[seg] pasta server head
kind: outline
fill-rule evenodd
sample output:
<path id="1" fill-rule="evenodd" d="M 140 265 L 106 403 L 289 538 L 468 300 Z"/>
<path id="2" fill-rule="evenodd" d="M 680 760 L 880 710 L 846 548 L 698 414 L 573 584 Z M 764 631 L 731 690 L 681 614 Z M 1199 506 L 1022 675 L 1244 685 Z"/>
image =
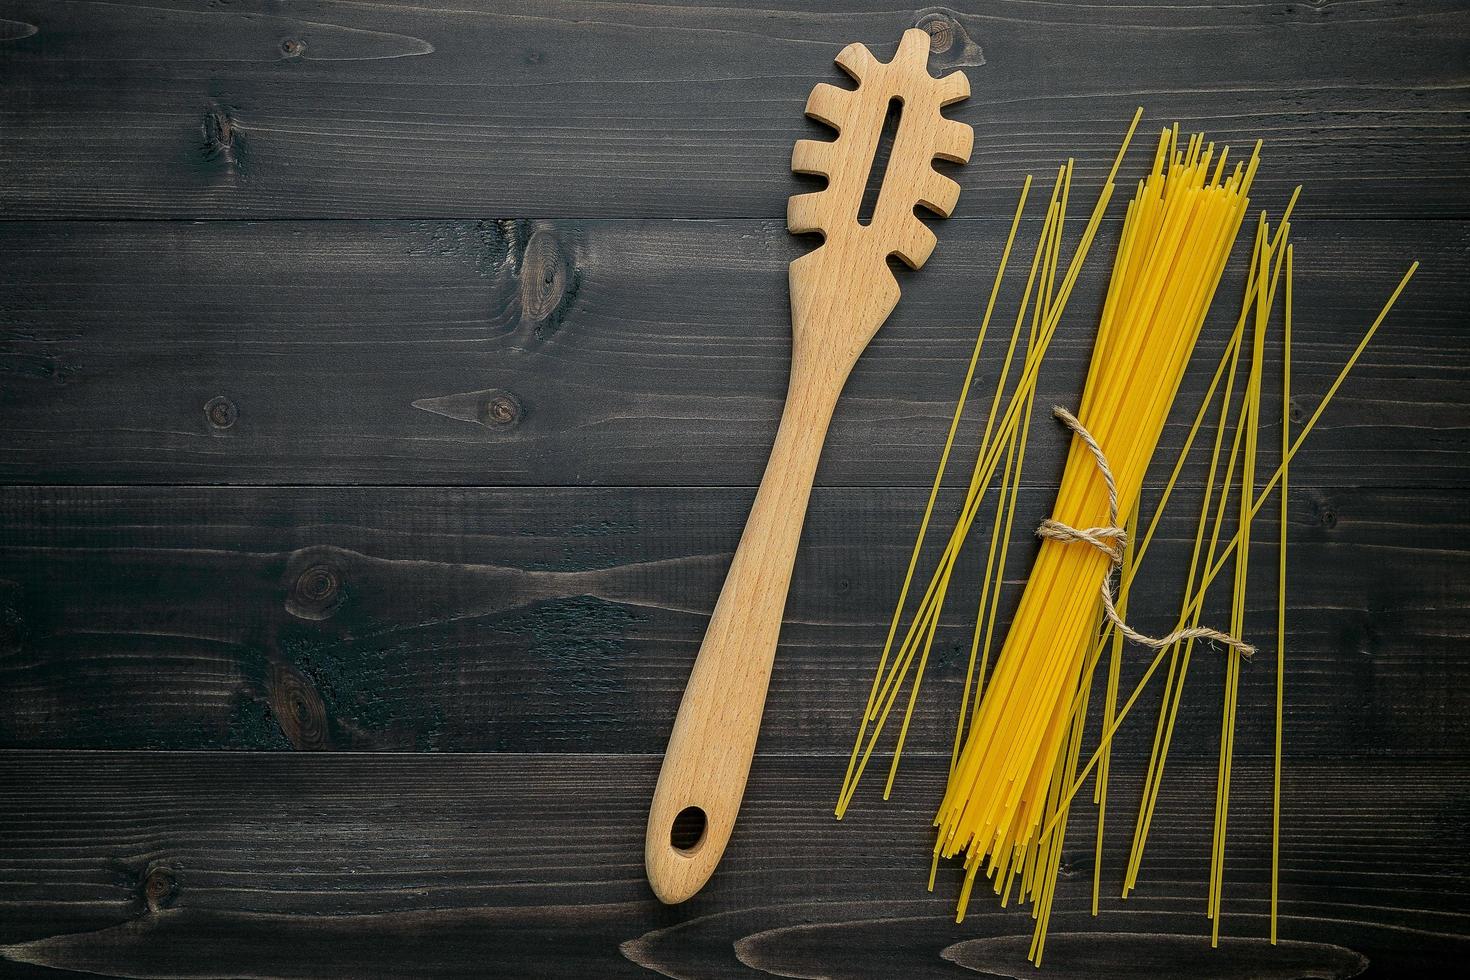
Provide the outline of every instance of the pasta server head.
<path id="1" fill-rule="evenodd" d="M 906 31 L 892 60 L 880 63 L 862 43 L 849 44 L 835 60 L 858 83 L 854 90 L 818 83 L 807 101 L 805 114 L 837 130 L 835 141 L 800 139 L 793 148 L 792 169 L 828 178 L 827 188 L 789 198 L 787 224 L 791 233 L 821 233 L 823 245 L 791 263 L 789 273 L 795 356 L 820 353 L 844 379 L 860 354 L 897 303 L 901 291 L 886 261 L 893 255 L 915 270 L 925 263 L 936 244 L 935 234 L 914 214 L 919 205 L 944 218 L 953 211 L 961 188 L 954 180 L 934 170 L 934 161 L 967 162 L 974 137 L 970 125 L 943 117 L 941 108 L 969 96 L 969 81 L 959 70 L 936 80 L 927 71 L 930 36 L 920 28 Z M 899 122 L 870 222 L 859 222 L 861 206 L 890 105 L 898 102 Z"/>

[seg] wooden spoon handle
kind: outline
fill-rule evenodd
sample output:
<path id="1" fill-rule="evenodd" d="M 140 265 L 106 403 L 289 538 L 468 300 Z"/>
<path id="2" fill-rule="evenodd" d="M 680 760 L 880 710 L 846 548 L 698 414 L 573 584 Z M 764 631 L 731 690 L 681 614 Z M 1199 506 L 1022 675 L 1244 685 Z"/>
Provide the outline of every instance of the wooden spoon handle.
<path id="1" fill-rule="evenodd" d="M 729 840 L 741 802 L 757 738 L 798 543 L 818 460 L 837 396 L 828 383 L 812 384 L 796 359 L 781 424 L 757 495 L 709 624 L 678 711 L 653 798 L 647 829 L 645 856 L 648 878 L 658 899 L 671 904 L 684 901 L 697 892 L 713 873 Z M 702 835 L 680 847 L 673 838 L 675 818 L 688 808 L 698 808 L 681 822 L 697 829 L 702 814 Z"/>

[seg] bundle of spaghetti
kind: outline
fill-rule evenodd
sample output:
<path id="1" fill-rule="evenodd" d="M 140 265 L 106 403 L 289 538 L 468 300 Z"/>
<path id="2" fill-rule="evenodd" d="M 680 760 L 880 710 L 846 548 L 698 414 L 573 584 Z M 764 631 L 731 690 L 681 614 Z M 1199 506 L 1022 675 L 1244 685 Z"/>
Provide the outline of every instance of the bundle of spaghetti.
<path id="1" fill-rule="evenodd" d="M 1098 816 L 1092 911 L 1097 914 L 1111 741 L 1166 657 L 1170 661 L 1123 891 L 1134 889 L 1196 636 L 1224 640 L 1228 650 L 1207 909 L 1217 943 L 1240 675 L 1251 523 L 1278 484 L 1284 492 L 1279 542 L 1275 762 L 1273 771 L 1270 930 L 1276 942 L 1280 828 L 1286 544 L 1285 489 L 1287 468 L 1419 267 L 1411 265 L 1309 418 L 1292 439 L 1289 422 L 1293 249 L 1287 238 L 1297 187 L 1274 234 L 1261 214 L 1238 320 L 1142 537 L 1138 537 L 1141 486 L 1245 213 L 1261 145 L 1224 180 L 1227 149 L 1218 160 L 1201 135 L 1180 146 L 1177 126 L 1162 133 L 1150 172 L 1129 204 L 1077 420 L 1057 409 L 1076 435 L 1044 539 L 989 683 L 983 690 L 1034 399 L 1036 375 L 1108 202 L 1122 157 L 1120 152 L 1060 285 L 1056 281 L 1072 169 L 1070 161 L 1058 174 L 958 521 L 897 651 L 893 651 L 922 546 L 1025 204 L 1023 189 L 856 739 L 837 807 L 841 819 L 911 669 L 914 679 L 883 797 L 889 794 L 956 560 L 997 471 L 1004 460 L 946 788 L 928 882 L 932 891 L 939 858 L 964 854 L 965 875 L 956 913 L 961 921 L 982 868 L 1005 906 L 1017 884 L 1037 923 L 1029 959 L 1041 963 L 1071 803 L 1095 769 Z M 1165 640 L 1150 640 L 1125 626 L 1129 591 L 1222 381 L 1225 385 L 1179 622 Z M 1271 478 L 1256 488 L 1265 336 L 1283 266 L 1286 270 L 1281 461 Z M 1230 636 L 1199 628 L 1201 611 L 1213 581 L 1234 560 Z M 1101 736 L 1087 763 L 1078 769 L 1094 673 L 1110 647 Z M 1119 702 L 1123 635 L 1157 650 L 1126 699 Z M 1238 365 L 1248 365 L 1223 476 L 1217 483 Z M 1032 317 L 1020 376 L 999 413 L 1028 309 Z M 1222 548 L 1238 463 L 1240 470 L 1234 534 Z M 1115 609 L 1111 575 L 1121 570 Z"/>
<path id="2" fill-rule="evenodd" d="M 1312 413 L 1293 438 L 1284 439 L 1285 453 L 1275 473 L 1253 495 L 1252 503 L 1241 510 L 1246 525 L 1256 517 L 1277 486 L 1284 480 L 1290 462 L 1300 450 L 1417 271 L 1418 263 L 1412 262 Z M 1057 771 L 1057 777 L 1065 788 L 1055 793 L 1055 804 L 1049 798 L 1046 817 L 1039 836 L 1042 841 L 1050 840 L 1064 829 L 1069 805 L 1108 749 L 1116 733 L 1152 679 L 1170 648 L 1158 649 L 1129 694 L 1116 711 L 1113 721 L 1102 730 L 1097 749 L 1078 773 L 1072 765 Z M 1185 629 L 1192 619 L 1196 621 L 1209 588 L 1230 561 L 1238 556 L 1246 537 L 1240 528 L 1218 551 L 1214 546 L 1223 518 L 1225 507 L 1224 495 L 1216 511 L 1215 530 L 1199 584 L 1185 604 L 1175 628 L 1175 632 Z M 1085 710 L 1090 669 L 1071 708 L 1073 716 Z M 1241 444 L 1242 429 L 1238 424 L 1232 444 L 1232 465 L 1228 467 L 1223 486 L 1228 487 L 1232 479 L 1233 459 Z M 1040 950 L 1034 939 L 1032 959 L 1039 963 Z M 1279 786 L 1273 796 L 1273 807 L 1279 814 Z M 1044 939 L 1044 914 L 1038 926 L 1038 938 Z M 1280 844 L 1273 839 L 1273 864 Z M 1279 830 L 1279 822 L 1273 821 L 1273 837 Z M 1097 653 L 1095 649 L 1090 666 L 1095 666 Z M 1293 250 L 1288 246 L 1285 255 L 1290 259 Z M 1168 724 L 1171 731 L 1173 722 L 1172 715 Z M 1125 583 L 1132 577 L 1124 574 Z M 1237 330 L 1236 345 L 1240 341 Z"/>
<path id="3" fill-rule="evenodd" d="M 1147 470 L 1247 206 L 1247 193 L 1260 158 L 1256 155 L 1225 178 L 1225 154 L 1218 161 L 1199 135 L 1180 148 L 1176 130 L 1162 132 L 1151 171 L 1129 205 L 1078 417 L 1102 449 L 1117 484 L 1113 507 L 1102 472 L 1081 438 L 1073 441 L 1052 518 L 1072 528 L 1095 529 L 1116 523 L 1116 513 L 1132 514 Z M 962 919 L 974 879 L 983 867 L 998 894 L 1019 879 L 1022 897 L 1039 900 L 1037 915 L 1045 915 L 1055 875 L 1046 869 L 1058 859 L 1067 805 L 1059 790 L 1071 782 L 1085 711 L 1085 691 L 1077 698 L 1086 660 L 1100 622 L 1100 590 L 1115 561 L 1096 547 L 1045 539 L 936 817 L 936 854 L 947 857 L 965 852 L 966 874 L 957 916 Z"/>
<path id="4" fill-rule="evenodd" d="M 1007 464 L 998 497 L 995 529 L 1011 527 L 1038 371 L 1113 193 L 1117 173 L 1142 113 L 1141 107 L 1135 115 L 1059 285 L 1054 278 L 1061 268 L 1061 241 L 1072 171 L 1071 161 L 1059 171 L 986 423 L 959 516 L 907 630 L 894 651 L 931 514 L 963 406 L 963 398 L 958 402 L 948 441 L 937 472 L 860 723 L 835 811 L 839 820 L 844 816 L 900 691 L 917 659 L 909 698 L 884 793 L 886 799 L 892 787 L 909 722 L 947 594 L 954 566 L 1002 460 Z M 981 598 L 982 615 L 976 619 L 964 698 L 985 674 L 985 660 L 976 672 L 975 655 L 982 648 L 981 627 L 986 623 L 985 657 L 1007 550 L 1004 538 L 997 556 L 994 533 Z M 1000 409 L 1027 309 L 1032 308 L 1032 326 L 1018 379 Z M 977 356 L 985 325 L 989 321 L 1016 229 L 1014 222 L 976 345 Z M 961 708 L 959 726 L 963 728 L 967 705 Z"/>

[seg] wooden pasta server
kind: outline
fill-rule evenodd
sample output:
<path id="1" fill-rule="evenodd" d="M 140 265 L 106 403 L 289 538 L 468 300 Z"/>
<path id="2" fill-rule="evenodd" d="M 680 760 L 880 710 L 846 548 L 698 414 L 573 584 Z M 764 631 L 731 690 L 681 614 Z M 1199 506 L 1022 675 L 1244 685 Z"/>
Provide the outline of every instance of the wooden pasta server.
<path id="1" fill-rule="evenodd" d="M 789 279 L 793 345 L 791 373 L 782 419 L 764 475 L 683 696 L 652 801 L 646 836 L 645 865 L 654 893 L 668 904 L 685 901 L 710 878 L 728 843 L 744 791 L 757 737 L 799 537 L 821 449 L 838 397 L 858 357 L 897 304 L 901 291 L 886 262 L 891 255 L 918 269 L 936 246 L 935 234 L 914 214 L 917 205 L 947 217 L 957 202 L 959 184 L 934 169 L 935 159 L 964 163 L 974 142 L 971 127 L 941 115 L 940 108 L 969 96 L 969 83 L 961 71 L 936 80 L 927 71 L 929 34 L 917 29 L 906 31 L 892 61 L 881 63 L 860 43 L 843 48 L 835 61 L 858 83 L 854 90 L 819 83 L 809 97 L 805 113 L 838 131 L 834 141 L 800 140 L 793 147 L 792 170 L 828 177 L 828 187 L 789 199 L 788 226 L 792 233 L 820 232 L 824 243 L 790 264 Z M 861 205 L 890 106 L 900 104 L 892 148 L 870 221 L 859 221 Z M 676 821 L 691 828 L 690 839 L 674 839 Z"/>

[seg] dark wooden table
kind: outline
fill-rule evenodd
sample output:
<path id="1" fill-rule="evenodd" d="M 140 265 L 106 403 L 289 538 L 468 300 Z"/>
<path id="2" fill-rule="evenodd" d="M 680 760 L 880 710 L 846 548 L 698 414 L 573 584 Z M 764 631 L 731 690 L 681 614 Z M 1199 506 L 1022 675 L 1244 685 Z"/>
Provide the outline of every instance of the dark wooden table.
<path id="1" fill-rule="evenodd" d="M 1139 892 L 1115 899 L 1152 724 L 1139 717 L 1118 736 L 1101 917 L 1090 917 L 1092 807 L 1074 818 L 1043 975 L 1418 976 L 1449 971 L 1470 953 L 1466 778 L 1470 778 L 1470 480 L 1466 257 L 1470 236 L 1470 16 L 1461 0 L 1137 3 L 1006 0 L 922 11 L 878 3 L 538 3 L 0 0 L 0 976 L 174 977 L 723 976 L 1025 976 L 1029 917 L 979 897 L 963 926 L 951 922 L 957 874 L 924 891 L 930 812 L 942 783 L 972 601 L 956 600 L 915 719 L 910 762 L 886 805 L 871 784 L 842 825 L 830 807 L 1018 186 L 1074 154 L 1083 213 L 1135 106 L 1237 145 L 1268 140 L 1255 203 L 1276 213 L 1299 181 L 1295 407 L 1308 414 L 1410 259 L 1423 270 L 1292 469 L 1292 561 L 1280 948 L 1266 946 L 1273 660 L 1246 670 L 1220 951 L 1209 951 L 1204 907 L 1223 668 L 1197 657 Z M 966 67 L 975 95 L 953 113 L 978 131 L 958 213 L 847 387 L 818 477 L 742 824 L 711 887 L 679 909 L 654 902 L 642 874 L 642 829 L 664 739 L 778 420 L 789 351 L 784 268 L 803 246 L 783 230 L 790 143 L 820 130 L 800 108 L 843 42 L 863 39 L 884 53 L 915 23 L 933 33 L 933 69 Z M 1039 406 L 1077 399 L 1118 222 L 1116 205 L 1042 376 Z M 1062 434 L 1038 420 L 1009 579 L 1021 576 L 1060 470 Z M 1153 587 L 1134 601 L 1138 626 L 1165 628 L 1193 535 L 1189 505 L 1165 522 Z M 1250 597 L 1251 630 L 1272 636 L 1274 572 L 1261 571 Z M 1218 352 L 1232 315 L 1220 302 L 1201 344 Z M 966 559 L 955 595 L 974 596 L 976 560 Z M 1180 403 L 1194 404 L 1206 378 L 1191 373 Z M 976 389 L 988 392 L 998 368 L 987 356 Z"/>

